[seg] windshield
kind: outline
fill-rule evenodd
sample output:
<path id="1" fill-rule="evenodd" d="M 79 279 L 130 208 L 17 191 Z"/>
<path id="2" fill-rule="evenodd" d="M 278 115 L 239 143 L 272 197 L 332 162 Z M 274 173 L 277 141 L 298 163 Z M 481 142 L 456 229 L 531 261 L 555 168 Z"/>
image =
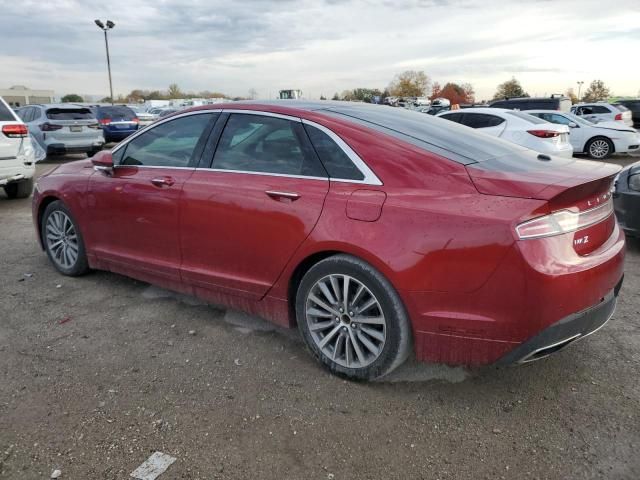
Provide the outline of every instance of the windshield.
<path id="1" fill-rule="evenodd" d="M 114 106 L 110 107 L 102 107 L 98 110 L 100 118 L 116 118 L 131 119 L 135 118 L 135 114 L 129 107 L 121 106 Z"/>

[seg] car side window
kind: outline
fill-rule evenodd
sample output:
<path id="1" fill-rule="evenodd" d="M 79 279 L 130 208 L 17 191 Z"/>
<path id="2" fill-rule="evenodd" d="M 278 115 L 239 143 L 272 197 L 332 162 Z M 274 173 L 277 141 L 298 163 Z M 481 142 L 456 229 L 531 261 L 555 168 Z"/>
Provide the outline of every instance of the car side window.
<path id="1" fill-rule="evenodd" d="M 216 114 L 208 113 L 204 114 L 195 114 L 171 120 L 147 130 L 128 143 L 120 163 L 122 165 L 149 166 L 174 167 L 186 167 L 190 165 L 198 143 L 203 133 Z"/>
<path id="2" fill-rule="evenodd" d="M 486 128 L 495 126 L 499 125 L 505 121 L 501 118 L 494 115 L 475 113 L 466 112 L 462 123 L 472 128 Z"/>
<path id="3" fill-rule="evenodd" d="M 455 112 L 457 113 L 452 113 L 444 115 L 441 115 L 441 118 L 458 123 L 461 123 L 463 117 L 463 113 L 461 112 Z"/>
<path id="4" fill-rule="evenodd" d="M 360 171 L 342 148 L 324 132 L 317 128 L 310 125 L 303 125 L 317 154 L 326 170 L 329 174 L 330 178 L 349 180 L 364 180 L 364 174 Z"/>
<path id="5" fill-rule="evenodd" d="M 532 114 L 542 119 L 551 123 L 557 124 L 568 125 L 573 121 L 561 115 L 550 113 L 538 113 L 536 114 Z"/>
<path id="6" fill-rule="evenodd" d="M 603 106 L 596 106 L 598 105 L 591 107 L 591 113 L 596 114 L 604 114 L 611 113 L 609 109 L 607 107 Z"/>
<path id="7" fill-rule="evenodd" d="M 213 169 L 301 176 L 326 177 L 326 173 L 314 154 L 301 123 L 281 118 L 262 115 L 234 113 L 230 115 L 222 133 L 215 152 L 213 162 Z"/>

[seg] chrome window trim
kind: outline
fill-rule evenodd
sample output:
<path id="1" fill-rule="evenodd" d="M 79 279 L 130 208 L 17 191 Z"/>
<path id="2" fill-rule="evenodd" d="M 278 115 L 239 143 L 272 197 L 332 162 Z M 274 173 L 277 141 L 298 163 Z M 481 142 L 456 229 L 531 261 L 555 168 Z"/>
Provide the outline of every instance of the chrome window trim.
<path id="1" fill-rule="evenodd" d="M 327 127 L 312 121 L 306 119 L 302 119 L 303 123 L 317 128 L 330 137 L 344 152 L 364 176 L 364 180 L 358 180 L 334 178 L 330 177 L 330 180 L 339 182 L 381 186 L 383 183 L 354 150 L 335 133 Z"/>
<path id="2" fill-rule="evenodd" d="M 313 121 L 293 116 L 257 110 L 229 109 L 210 109 L 185 112 L 153 123 L 140 130 L 123 141 L 111 150 L 112 155 L 143 133 L 151 129 L 170 121 L 192 115 L 214 113 L 234 113 L 273 117 L 303 123 L 317 128 L 329 136 L 345 153 L 364 176 L 364 180 L 357 180 L 328 177 L 321 177 L 263 172 L 190 167 L 152 166 L 138 165 L 134 167 L 141 168 L 184 169 L 189 170 L 238 173 L 268 176 L 318 180 L 347 183 L 382 186 L 382 182 L 354 150 L 334 132 L 328 128 Z M 133 167 L 129 165 L 114 165 L 114 168 L 123 167 Z"/>
<path id="3" fill-rule="evenodd" d="M 291 178 L 300 179 L 306 179 L 328 181 L 331 179 L 328 177 L 321 177 L 301 175 L 275 173 L 254 171 L 234 170 L 221 169 L 205 168 L 196 168 L 197 171 L 203 171 L 221 173 L 231 173 L 242 174 L 257 175 L 279 177 Z"/>

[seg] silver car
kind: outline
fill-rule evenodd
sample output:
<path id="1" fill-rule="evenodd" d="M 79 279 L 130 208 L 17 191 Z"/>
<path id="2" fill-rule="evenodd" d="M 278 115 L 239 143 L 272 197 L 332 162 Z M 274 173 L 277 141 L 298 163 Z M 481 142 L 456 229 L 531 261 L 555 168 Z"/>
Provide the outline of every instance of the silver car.
<path id="1" fill-rule="evenodd" d="M 90 157 L 102 149 L 104 142 L 102 131 L 94 115 L 90 109 L 81 106 L 65 104 L 47 104 L 43 105 L 31 105 L 20 108 L 18 114 L 28 128 L 30 132 L 48 154 L 85 153 Z"/>

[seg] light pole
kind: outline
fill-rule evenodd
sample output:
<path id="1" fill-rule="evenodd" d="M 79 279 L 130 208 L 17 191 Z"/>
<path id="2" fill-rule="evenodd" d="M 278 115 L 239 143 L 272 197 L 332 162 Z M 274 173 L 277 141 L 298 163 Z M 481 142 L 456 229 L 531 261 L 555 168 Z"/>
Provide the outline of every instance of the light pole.
<path id="1" fill-rule="evenodd" d="M 581 95 L 580 97 L 581 88 L 584 83 L 584 81 L 577 81 L 578 87 L 578 93 L 577 98 L 578 96 L 578 100 L 580 103 Z"/>
<path id="2" fill-rule="evenodd" d="M 106 51 L 107 62 L 109 82 L 111 103 L 113 106 L 114 102 L 113 93 L 110 63 L 109 48 L 108 44 L 107 31 L 111 29 L 115 26 L 115 23 L 109 20 L 106 21 L 106 25 L 100 20 L 97 19 L 93 22 L 104 32 Z"/>

